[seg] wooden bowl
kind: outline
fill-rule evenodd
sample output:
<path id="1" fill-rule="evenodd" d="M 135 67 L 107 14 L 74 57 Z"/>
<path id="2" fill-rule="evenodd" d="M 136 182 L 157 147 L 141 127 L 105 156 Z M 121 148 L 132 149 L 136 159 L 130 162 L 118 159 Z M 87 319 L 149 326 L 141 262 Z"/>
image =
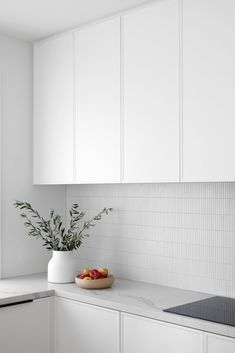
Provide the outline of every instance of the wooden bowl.
<path id="1" fill-rule="evenodd" d="M 108 277 L 107 278 L 103 278 L 91 280 L 81 279 L 79 274 L 75 278 L 75 283 L 80 287 L 86 289 L 103 289 L 108 288 L 112 286 L 115 280 L 115 277 L 112 275 L 108 275 Z"/>

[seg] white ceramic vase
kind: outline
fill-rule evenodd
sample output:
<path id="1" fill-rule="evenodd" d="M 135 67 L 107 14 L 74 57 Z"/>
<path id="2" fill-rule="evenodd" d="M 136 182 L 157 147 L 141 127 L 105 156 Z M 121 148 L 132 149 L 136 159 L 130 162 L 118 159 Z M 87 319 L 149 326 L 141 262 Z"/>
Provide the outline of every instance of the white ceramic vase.
<path id="1" fill-rule="evenodd" d="M 53 254 L 51 259 L 48 264 L 48 281 L 54 283 L 70 283 L 75 281 L 75 277 L 77 274 L 78 269 L 77 268 L 77 262 L 74 251 L 53 251 Z"/>

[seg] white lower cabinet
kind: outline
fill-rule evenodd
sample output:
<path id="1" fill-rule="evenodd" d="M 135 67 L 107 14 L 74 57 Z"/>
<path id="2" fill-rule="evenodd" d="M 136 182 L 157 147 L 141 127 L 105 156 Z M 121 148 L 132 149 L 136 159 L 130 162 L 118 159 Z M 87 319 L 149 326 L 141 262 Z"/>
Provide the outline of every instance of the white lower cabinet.
<path id="1" fill-rule="evenodd" d="M 212 335 L 208 335 L 206 338 L 206 352 L 204 353 L 234 353 L 235 351 L 235 339 L 228 338 L 221 336 Z"/>
<path id="2" fill-rule="evenodd" d="M 55 297 L 56 298 L 46 298 L 4 307 L 0 307 L 0 353 L 126 353 L 235 353 L 235 339 L 213 334 L 208 334 L 204 332 L 135 315 L 125 313 L 67 299 Z M 52 311 L 52 302 L 56 304 Z"/>
<path id="3" fill-rule="evenodd" d="M 56 298 L 55 305 L 55 339 L 56 353 L 119 353 L 119 312 L 99 307 L 78 302 L 61 298 Z"/>
<path id="4" fill-rule="evenodd" d="M 117 311 L 62 298 L 55 298 L 55 353 L 162 353 L 235 353 L 235 339 L 229 338 L 222 336 L 210 334 L 200 331 L 156 320 Z M 43 350 L 34 350 L 33 353 L 44 353 L 49 351 Z M 14 353 L 14 350 L 2 351 L 0 348 L 0 353 Z M 24 350 L 23 353 L 28 353 L 28 350 Z"/>
<path id="5" fill-rule="evenodd" d="M 195 330 L 189 329 L 175 325 L 167 324 L 154 320 L 127 314 L 122 314 L 121 316 L 122 324 L 121 322 L 122 330 L 122 353 L 175 353 L 203 353 L 203 333 Z"/>
<path id="6" fill-rule="evenodd" d="M 0 353 L 51 353 L 50 340 L 51 335 L 50 332 L 50 299 L 41 299 L 36 301 L 1 307 L 0 310 Z"/>

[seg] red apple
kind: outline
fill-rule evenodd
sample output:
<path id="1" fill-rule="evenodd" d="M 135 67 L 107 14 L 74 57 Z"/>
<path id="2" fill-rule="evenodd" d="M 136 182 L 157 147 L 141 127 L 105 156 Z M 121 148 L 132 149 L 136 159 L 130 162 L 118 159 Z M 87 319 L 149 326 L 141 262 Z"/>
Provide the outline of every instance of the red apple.
<path id="1" fill-rule="evenodd" d="M 101 276 L 98 270 L 96 269 L 92 269 L 89 274 L 91 279 L 95 280 L 93 279 L 99 279 Z"/>

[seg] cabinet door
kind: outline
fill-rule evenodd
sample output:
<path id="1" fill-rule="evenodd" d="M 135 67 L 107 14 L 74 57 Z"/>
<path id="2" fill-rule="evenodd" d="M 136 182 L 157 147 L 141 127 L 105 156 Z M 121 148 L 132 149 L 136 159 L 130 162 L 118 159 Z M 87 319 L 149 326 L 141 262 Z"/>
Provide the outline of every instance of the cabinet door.
<path id="1" fill-rule="evenodd" d="M 213 336 L 209 336 L 205 339 L 207 339 L 206 349 L 206 353 L 234 353 L 235 351 L 235 339 L 231 339 L 214 335 Z"/>
<path id="2" fill-rule="evenodd" d="M 158 321 L 135 316 L 134 315 L 122 314 L 122 352 L 125 353 L 157 353 L 155 352 L 164 353 L 203 353 L 203 334 L 196 331 L 173 325 L 160 323 Z"/>
<path id="3" fill-rule="evenodd" d="M 234 136 L 235 126 L 235 101 L 234 97 L 235 87 L 235 43 L 234 39 L 235 25 L 235 2 L 231 0 L 183 0 L 183 181 L 235 181 L 235 166 L 234 162 L 235 140 Z"/>
<path id="4" fill-rule="evenodd" d="M 142 9 L 138 9 L 123 17 L 123 61 L 124 79 L 123 83 L 124 109 L 124 182 L 162 182 L 179 181 L 179 0 L 163 0 Z"/>
<path id="5" fill-rule="evenodd" d="M 81 303 L 60 298 L 56 298 L 55 324 L 56 328 L 56 353 L 75 353 L 79 352 L 84 353 L 119 353 L 119 314 L 118 312 L 98 307 Z"/>
<path id="6" fill-rule="evenodd" d="M 50 353 L 50 346 L 49 337 L 51 337 L 50 330 L 50 321 L 49 316 L 50 310 L 49 306 L 51 301 L 47 299 L 40 300 L 36 300 L 33 302 L 4 307 L 0 308 L 0 353 Z"/>
<path id="7" fill-rule="evenodd" d="M 36 43 L 34 47 L 34 184 L 64 184 L 73 182 L 73 117 L 74 107 L 73 98 L 74 94 L 73 87 L 73 34 L 67 34 L 60 37 Z"/>
<path id="8" fill-rule="evenodd" d="M 120 19 L 116 18 L 86 28 L 78 31 L 75 35 L 76 47 L 75 46 L 76 58 L 76 97 L 77 101 L 76 134 L 76 183 L 114 183 L 120 181 Z"/>

